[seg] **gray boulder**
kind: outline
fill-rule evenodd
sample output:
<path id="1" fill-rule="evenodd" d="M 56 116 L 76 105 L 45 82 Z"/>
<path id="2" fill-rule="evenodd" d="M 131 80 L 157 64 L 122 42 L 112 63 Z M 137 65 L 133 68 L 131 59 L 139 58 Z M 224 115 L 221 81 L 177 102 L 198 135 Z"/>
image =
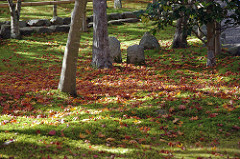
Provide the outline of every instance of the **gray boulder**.
<path id="1" fill-rule="evenodd" d="M 23 27 L 25 28 L 20 28 L 20 31 L 21 35 L 27 36 L 25 35 L 30 35 L 36 32 L 37 31 L 32 28 L 28 27 Z"/>
<path id="2" fill-rule="evenodd" d="M 53 17 L 50 21 L 52 25 L 62 25 L 63 23 L 63 18 L 55 16 L 56 17 Z"/>
<path id="3" fill-rule="evenodd" d="M 108 24 L 115 25 L 120 25 L 125 24 L 120 20 L 122 19 L 118 20 L 112 20 L 108 21 Z"/>
<path id="4" fill-rule="evenodd" d="M 70 26 L 71 25 L 55 25 L 48 27 L 52 32 L 69 32 Z"/>
<path id="5" fill-rule="evenodd" d="M 110 55 L 113 62 L 120 63 L 122 62 L 122 58 L 121 54 L 120 43 L 117 39 L 118 38 L 113 37 L 109 37 L 109 45 Z"/>
<path id="6" fill-rule="evenodd" d="M 51 33 L 54 32 L 50 29 L 48 28 L 50 27 L 43 27 L 45 26 L 41 27 L 35 27 L 36 32 L 40 34 L 43 33 Z"/>
<path id="7" fill-rule="evenodd" d="M 65 25 L 69 25 L 71 22 L 71 18 L 69 17 L 65 17 L 67 18 L 63 18 L 63 24 Z"/>
<path id="8" fill-rule="evenodd" d="M 11 26 L 9 25 L 3 24 L 2 26 L 1 24 L 0 37 L 4 39 L 9 39 L 11 35 Z"/>
<path id="9" fill-rule="evenodd" d="M 25 21 L 19 21 L 19 27 L 22 28 L 26 27 L 27 26 L 27 22 Z"/>
<path id="10" fill-rule="evenodd" d="M 135 45 L 137 44 L 133 45 L 127 48 L 127 63 L 130 64 L 145 64 L 144 48 L 140 45 Z"/>
<path id="11" fill-rule="evenodd" d="M 122 15 L 119 13 L 112 13 L 107 15 L 108 20 L 113 20 L 122 19 Z"/>
<path id="12" fill-rule="evenodd" d="M 122 15 L 123 19 L 132 18 L 137 18 L 136 14 L 135 14 L 132 12 L 123 12 Z"/>
<path id="13" fill-rule="evenodd" d="M 240 44 L 227 44 L 229 45 L 225 45 L 222 47 L 227 48 L 227 50 L 231 55 L 236 56 L 240 56 Z"/>
<path id="14" fill-rule="evenodd" d="M 88 18 L 87 16 L 87 23 L 93 22 L 93 16 L 89 16 Z"/>
<path id="15" fill-rule="evenodd" d="M 148 32 L 145 32 L 145 33 L 140 41 L 139 45 L 143 46 L 144 50 L 149 49 L 160 49 L 160 46 L 157 39 L 155 38 L 157 37 L 155 37 Z"/>
<path id="16" fill-rule="evenodd" d="M 135 23 L 141 21 L 137 18 L 128 18 L 126 19 L 119 19 L 120 22 L 125 23 Z"/>
<path id="17" fill-rule="evenodd" d="M 51 22 L 47 19 L 37 19 L 33 20 L 30 20 L 26 23 L 30 26 L 50 26 L 51 24 Z"/>

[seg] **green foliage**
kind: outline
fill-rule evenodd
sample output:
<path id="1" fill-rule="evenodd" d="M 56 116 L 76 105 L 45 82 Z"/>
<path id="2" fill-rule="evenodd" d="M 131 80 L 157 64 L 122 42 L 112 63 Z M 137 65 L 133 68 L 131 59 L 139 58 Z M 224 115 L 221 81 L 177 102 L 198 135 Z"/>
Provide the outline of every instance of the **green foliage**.
<path id="1" fill-rule="evenodd" d="M 229 19 L 225 22 L 227 23 L 240 24 L 240 2 L 238 1 L 233 1 L 223 0 L 221 1 L 226 3 L 226 7 L 221 7 L 220 4 L 215 1 L 208 1 L 204 0 L 200 1 L 193 0 L 189 2 L 187 1 L 164 0 L 160 0 L 156 3 L 150 3 L 146 9 L 144 14 L 143 15 L 143 19 L 147 19 L 146 17 L 156 22 L 155 25 L 156 26 L 153 32 L 156 32 L 156 29 L 162 29 L 169 25 L 172 25 L 174 21 L 181 17 L 185 16 L 185 17 L 189 19 L 187 24 L 189 29 L 189 35 L 191 32 L 192 26 L 206 24 L 209 22 L 213 21 L 220 22 L 224 19 Z M 233 12 L 231 14 L 227 14 L 229 10 Z M 209 9 L 211 10 L 209 13 Z"/>

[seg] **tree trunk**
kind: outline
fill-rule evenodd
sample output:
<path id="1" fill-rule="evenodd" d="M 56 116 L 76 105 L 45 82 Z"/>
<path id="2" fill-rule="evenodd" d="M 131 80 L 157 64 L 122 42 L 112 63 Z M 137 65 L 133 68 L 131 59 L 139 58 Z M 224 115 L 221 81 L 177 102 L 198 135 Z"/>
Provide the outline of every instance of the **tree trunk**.
<path id="1" fill-rule="evenodd" d="M 63 92 L 68 93 L 73 96 L 77 96 L 76 89 L 76 75 L 77 61 L 80 43 L 81 34 L 82 30 L 82 23 L 84 15 L 84 9 L 86 6 L 86 1 L 88 0 L 76 0 L 75 3 L 74 9 L 72 15 L 72 19 L 67 42 L 64 54 L 62 66 L 61 75 L 59 84 L 58 89 Z"/>
<path id="2" fill-rule="evenodd" d="M 186 24 L 187 22 L 187 18 L 185 17 L 181 17 L 183 18 L 179 18 L 177 21 L 176 30 L 173 41 L 172 47 L 175 48 L 186 48 L 187 46 L 187 28 Z"/>
<path id="3" fill-rule="evenodd" d="M 212 67 L 216 65 L 215 50 L 215 26 L 214 22 L 208 22 L 207 25 L 207 62 L 206 66 L 208 67 Z"/>
<path id="4" fill-rule="evenodd" d="M 12 0 L 8 0 L 9 8 L 11 16 L 11 38 L 16 39 L 21 39 L 20 31 L 19 26 L 19 22 L 21 7 L 21 0 L 17 0 L 17 4 L 14 4 Z"/>
<path id="5" fill-rule="evenodd" d="M 92 63 L 93 67 L 98 68 L 111 68 L 112 66 L 112 62 L 110 56 L 109 46 L 108 35 L 107 23 L 106 4 L 106 0 L 93 0 L 93 48 L 92 53 L 93 51 Z"/>
<path id="6" fill-rule="evenodd" d="M 220 39 L 221 35 L 221 24 L 220 24 L 216 22 L 215 25 L 215 35 L 216 33 L 215 38 L 215 56 L 221 54 L 221 43 Z"/>
<path id="7" fill-rule="evenodd" d="M 121 0 L 114 0 L 114 8 L 117 9 L 122 8 L 122 5 Z"/>
<path id="8" fill-rule="evenodd" d="M 85 6 L 84 9 L 84 15 L 82 23 L 84 24 L 82 24 L 83 28 L 83 31 L 86 32 L 88 31 L 87 22 L 86 10 L 87 0 L 83 2 L 85 3 L 84 6 Z"/>
<path id="9" fill-rule="evenodd" d="M 215 35 L 216 31 L 215 26 L 215 22 L 214 20 L 210 20 L 206 25 L 207 29 L 207 61 L 206 66 L 208 67 L 212 67 L 216 65 L 215 50 Z M 207 8 L 207 13 L 209 13 L 210 14 L 212 10 L 212 5 L 209 5 Z M 207 0 L 208 3 L 210 3 L 213 1 L 211 0 Z"/>

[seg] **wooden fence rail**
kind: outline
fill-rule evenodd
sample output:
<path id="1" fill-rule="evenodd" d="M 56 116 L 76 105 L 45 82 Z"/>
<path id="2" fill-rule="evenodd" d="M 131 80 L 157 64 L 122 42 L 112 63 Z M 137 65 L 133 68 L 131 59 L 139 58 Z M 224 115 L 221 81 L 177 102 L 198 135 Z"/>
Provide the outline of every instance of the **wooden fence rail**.
<path id="1" fill-rule="evenodd" d="M 53 1 L 37 2 L 22 2 L 22 6 L 21 4 L 22 7 L 29 6 L 36 6 L 51 5 L 66 4 L 75 3 L 75 0 L 64 0 L 62 1 Z M 9 7 L 7 3 L 3 4 L 0 4 L 0 8 L 7 8 Z M 87 0 L 90 2 L 93 0 Z"/>

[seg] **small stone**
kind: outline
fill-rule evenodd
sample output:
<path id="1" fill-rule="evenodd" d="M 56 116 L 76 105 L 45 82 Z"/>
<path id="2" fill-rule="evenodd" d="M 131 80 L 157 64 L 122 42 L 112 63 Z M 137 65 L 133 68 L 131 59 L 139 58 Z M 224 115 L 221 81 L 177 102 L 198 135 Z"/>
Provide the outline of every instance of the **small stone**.
<path id="1" fill-rule="evenodd" d="M 157 37 L 155 37 L 148 32 L 145 32 L 145 33 L 140 41 L 139 45 L 143 46 L 144 50 L 149 49 L 160 49 L 160 46 L 157 39 L 155 38 Z"/>
<path id="2" fill-rule="evenodd" d="M 144 48 L 142 46 L 138 45 L 135 44 L 135 45 L 128 47 L 127 52 L 127 63 L 130 64 L 145 64 Z"/>
<path id="3" fill-rule="evenodd" d="M 109 46 L 110 56 L 113 62 L 120 63 L 122 62 L 122 58 L 121 54 L 120 43 L 117 38 L 113 37 L 109 37 Z"/>

